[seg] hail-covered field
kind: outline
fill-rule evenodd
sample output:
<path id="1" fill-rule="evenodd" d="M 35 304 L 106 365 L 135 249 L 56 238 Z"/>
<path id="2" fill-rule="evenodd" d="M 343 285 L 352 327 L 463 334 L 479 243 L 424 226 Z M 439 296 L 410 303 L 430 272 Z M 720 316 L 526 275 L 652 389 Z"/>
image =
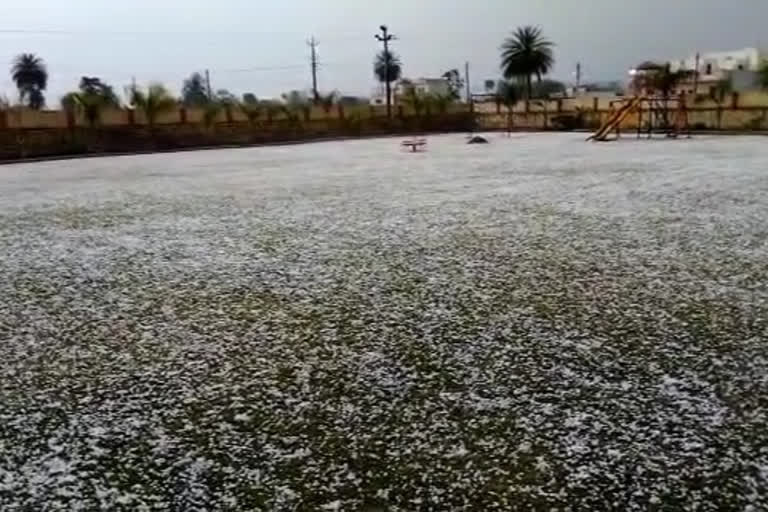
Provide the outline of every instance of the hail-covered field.
<path id="1" fill-rule="evenodd" d="M 587 144 L 580 135 L 493 136 L 490 146 L 465 146 L 463 136 L 430 137 L 427 153 L 401 153 L 396 139 L 35 163 L 0 168 L 0 509 L 5 510 L 514 510 L 766 510 L 768 497 L 768 142 L 761 138 L 715 138 Z"/>

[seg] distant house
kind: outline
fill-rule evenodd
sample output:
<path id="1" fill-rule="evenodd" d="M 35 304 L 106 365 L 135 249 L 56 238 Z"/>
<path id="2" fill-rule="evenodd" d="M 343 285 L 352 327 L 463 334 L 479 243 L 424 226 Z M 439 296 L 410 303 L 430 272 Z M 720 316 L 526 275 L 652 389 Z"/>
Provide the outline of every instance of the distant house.
<path id="1" fill-rule="evenodd" d="M 759 70 L 762 64 L 768 57 L 768 52 L 755 48 L 746 48 L 737 50 L 718 52 L 702 53 L 684 58 L 671 60 L 661 63 L 645 62 L 630 70 L 630 76 L 634 77 L 641 74 L 651 72 L 655 69 L 662 68 L 668 64 L 671 71 L 691 71 L 691 77 L 679 84 L 677 92 L 708 94 L 721 82 L 727 80 L 734 91 L 740 91 L 752 89 L 759 87 Z"/>
<path id="2" fill-rule="evenodd" d="M 411 90 L 421 95 L 436 95 L 445 96 L 450 94 L 450 85 L 447 79 L 443 78 L 420 78 L 413 80 L 405 79 L 400 80 L 397 84 L 392 86 L 392 105 L 398 104 L 400 99 L 408 95 Z M 386 95 L 385 88 L 383 85 L 376 88 L 372 93 L 370 99 L 370 104 L 375 106 L 386 105 Z"/>
<path id="3" fill-rule="evenodd" d="M 403 96 L 407 94 L 410 89 L 414 90 L 417 94 L 428 95 L 441 95 L 441 96 L 450 94 L 450 85 L 447 79 L 443 78 L 421 78 L 414 80 L 402 80 L 398 83 L 396 95 Z"/>
<path id="4" fill-rule="evenodd" d="M 381 106 L 386 105 L 386 89 L 384 85 L 381 85 L 374 89 L 371 93 L 369 97 L 369 104 L 373 106 Z M 391 91 L 390 91 L 392 100 L 391 102 L 393 105 L 396 104 L 396 86 L 392 86 Z"/>
<path id="5" fill-rule="evenodd" d="M 616 81 L 604 81 L 585 84 L 578 87 L 568 87 L 563 97 L 579 97 L 583 96 L 596 97 L 609 97 L 622 96 L 624 93 L 624 88 L 620 82 Z"/>

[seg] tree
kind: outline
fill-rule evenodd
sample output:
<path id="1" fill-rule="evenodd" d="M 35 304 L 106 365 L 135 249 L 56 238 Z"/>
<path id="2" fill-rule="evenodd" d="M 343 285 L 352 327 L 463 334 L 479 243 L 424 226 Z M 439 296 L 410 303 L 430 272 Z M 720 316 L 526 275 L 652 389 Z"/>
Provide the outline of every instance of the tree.
<path id="1" fill-rule="evenodd" d="M 692 77 L 695 72 L 690 70 L 682 70 L 672 71 L 669 62 L 666 65 L 653 67 L 648 63 L 644 63 L 641 74 L 637 75 L 633 81 L 636 90 L 649 91 L 654 94 L 661 96 L 663 105 L 663 118 L 665 127 L 669 125 L 668 106 L 669 100 L 678 87 L 680 83 Z"/>
<path id="2" fill-rule="evenodd" d="M 768 89 L 768 60 L 763 60 L 761 64 L 759 69 L 760 83 L 763 88 Z"/>
<path id="3" fill-rule="evenodd" d="M 400 59 L 393 51 L 382 51 L 376 55 L 374 62 L 374 74 L 378 81 L 385 84 L 394 82 L 401 78 L 402 72 L 402 64 Z"/>
<path id="4" fill-rule="evenodd" d="M 733 86 L 731 80 L 728 78 L 724 78 L 726 79 L 719 80 L 715 85 L 711 87 L 710 92 L 710 96 L 716 103 L 720 104 L 724 103 L 727 95 L 733 92 Z"/>
<path id="5" fill-rule="evenodd" d="M 403 103 L 411 108 L 416 116 L 419 117 L 426 107 L 427 105 L 427 99 L 413 87 L 408 87 L 405 91 L 403 98 Z"/>
<path id="6" fill-rule="evenodd" d="M 283 111 L 285 105 L 275 101 L 271 100 L 265 100 L 260 103 L 263 107 L 267 117 L 267 121 L 269 122 Z"/>
<path id="7" fill-rule="evenodd" d="M 716 128 L 721 130 L 722 124 L 723 104 L 725 103 L 727 95 L 732 92 L 732 83 L 728 77 L 717 82 L 715 85 L 711 86 L 708 95 L 702 95 L 696 94 L 694 98 L 694 103 L 701 103 L 708 100 L 712 101 L 717 105 L 716 112 Z"/>
<path id="8" fill-rule="evenodd" d="M 319 94 L 317 98 L 317 103 L 322 107 L 326 114 L 330 113 L 336 103 L 338 99 L 338 91 L 333 91 L 327 94 Z"/>
<path id="9" fill-rule="evenodd" d="M 256 96 L 252 93 L 245 93 L 243 96 L 242 101 L 237 104 L 243 114 L 247 117 L 250 124 L 255 126 L 262 113 L 262 108 Z"/>
<path id="10" fill-rule="evenodd" d="M 664 98 L 667 99 L 674 93 L 680 83 L 692 76 L 693 72 L 689 70 L 685 70 L 671 71 L 671 66 L 668 64 L 660 70 L 652 74 L 651 77 L 650 86 Z"/>
<path id="11" fill-rule="evenodd" d="M 71 112 L 80 111 L 86 119 L 91 127 L 95 126 L 99 122 L 103 109 L 109 107 L 119 107 L 119 100 L 112 87 L 106 84 L 96 77 L 82 77 L 79 86 L 79 91 L 69 93 L 62 98 L 61 102 L 64 109 Z"/>
<path id="12" fill-rule="evenodd" d="M 11 70 L 12 77 L 19 91 L 20 100 L 23 104 L 26 100 L 28 107 L 35 109 L 39 109 L 43 107 L 45 103 L 43 92 L 47 89 L 48 73 L 44 61 L 35 55 L 30 53 L 24 53 L 19 55 L 14 59 Z"/>
<path id="13" fill-rule="evenodd" d="M 45 105 L 45 98 L 43 92 L 39 89 L 35 88 L 30 91 L 28 97 L 28 106 L 34 110 L 38 110 L 42 109 Z"/>
<path id="14" fill-rule="evenodd" d="M 566 90 L 565 84 L 559 81 L 550 79 L 542 79 L 533 85 L 533 98 L 548 98 L 555 94 L 564 94 Z"/>
<path id="15" fill-rule="evenodd" d="M 222 102 L 217 101 L 210 101 L 202 106 L 203 110 L 203 122 L 206 128 L 211 128 L 219 114 L 223 108 Z"/>
<path id="16" fill-rule="evenodd" d="M 188 79 L 184 80 L 182 88 L 182 103 L 186 106 L 192 106 L 201 107 L 213 100 L 208 95 L 206 79 L 201 74 L 195 71 Z"/>
<path id="17" fill-rule="evenodd" d="M 174 110 L 177 106 L 177 100 L 171 96 L 167 89 L 161 83 L 151 83 L 146 92 L 136 86 L 129 89 L 129 101 L 130 105 L 142 111 L 145 115 L 147 122 L 150 127 L 154 126 L 157 116 L 163 113 Z"/>
<path id="18" fill-rule="evenodd" d="M 296 90 L 292 90 L 282 94 L 281 97 L 287 106 L 293 109 L 297 109 L 309 106 L 310 100 L 308 94 L 302 91 Z"/>
<path id="19" fill-rule="evenodd" d="M 490 79 L 484 81 L 484 88 L 487 93 L 490 93 L 496 89 L 496 81 L 494 80 L 490 80 Z"/>
<path id="20" fill-rule="evenodd" d="M 508 136 L 511 131 L 513 120 L 513 112 L 514 106 L 518 103 L 520 96 L 519 88 L 516 84 L 505 81 L 497 81 L 497 87 L 496 98 L 497 104 L 503 104 L 507 110 L 507 128 Z"/>
<path id="21" fill-rule="evenodd" d="M 465 83 L 457 69 L 453 69 L 443 73 L 442 77 L 448 82 L 449 95 L 454 99 L 457 100 L 461 98 L 461 92 L 463 88 Z"/>
<path id="22" fill-rule="evenodd" d="M 79 86 L 80 91 L 85 94 L 91 94 L 100 97 L 106 105 L 115 106 L 119 106 L 120 102 L 119 99 L 114 91 L 113 87 L 103 82 L 100 78 L 83 76 L 81 79 Z"/>
<path id="23" fill-rule="evenodd" d="M 450 94 L 430 94 L 427 99 L 429 104 L 434 106 L 439 114 L 445 114 L 449 107 L 457 98 Z"/>
<path id="24" fill-rule="evenodd" d="M 224 106 L 235 106 L 238 102 L 238 98 L 232 93 L 226 89 L 217 89 L 214 100 L 220 103 Z"/>
<path id="25" fill-rule="evenodd" d="M 508 80 L 517 79 L 525 82 L 526 86 L 527 98 L 532 98 L 532 76 L 536 76 L 539 80 L 550 71 L 554 64 L 553 43 L 543 37 L 541 27 L 526 26 L 519 28 L 503 42 L 501 49 L 501 66 L 504 78 Z"/>

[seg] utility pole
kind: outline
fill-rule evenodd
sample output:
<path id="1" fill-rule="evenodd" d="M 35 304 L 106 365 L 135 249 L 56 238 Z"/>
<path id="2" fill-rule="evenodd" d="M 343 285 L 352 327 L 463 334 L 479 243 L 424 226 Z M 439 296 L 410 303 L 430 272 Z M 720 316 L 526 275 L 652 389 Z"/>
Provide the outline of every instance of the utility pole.
<path id="1" fill-rule="evenodd" d="M 317 78 L 318 62 L 317 53 L 316 49 L 318 44 L 313 35 L 313 37 L 307 42 L 311 49 L 311 64 L 312 82 L 312 86 L 314 101 L 317 102 L 319 98 L 319 94 L 317 82 Z"/>
<path id="2" fill-rule="evenodd" d="M 466 100 L 468 105 L 472 106 L 471 88 L 470 81 L 469 66 L 469 62 L 465 62 L 465 76 L 466 96 Z"/>
<path id="3" fill-rule="evenodd" d="M 698 94 L 699 70 L 700 62 L 700 53 L 697 52 L 695 58 L 694 81 L 693 93 L 696 95 Z"/>
<path id="4" fill-rule="evenodd" d="M 208 69 L 205 70 L 206 87 L 208 99 L 211 100 L 213 99 L 210 77 L 210 73 Z"/>
<path id="5" fill-rule="evenodd" d="M 577 62 L 576 69 L 576 89 L 578 90 L 581 84 L 582 67 L 580 62 Z"/>
<path id="6" fill-rule="evenodd" d="M 376 39 L 383 43 L 384 47 L 385 67 L 385 79 L 387 115 L 388 119 L 391 119 L 391 93 L 390 72 L 390 66 L 391 56 L 389 52 L 389 42 L 397 38 L 393 35 L 388 33 L 388 29 L 386 25 L 381 25 L 380 28 L 382 35 L 377 34 L 375 35 Z"/>

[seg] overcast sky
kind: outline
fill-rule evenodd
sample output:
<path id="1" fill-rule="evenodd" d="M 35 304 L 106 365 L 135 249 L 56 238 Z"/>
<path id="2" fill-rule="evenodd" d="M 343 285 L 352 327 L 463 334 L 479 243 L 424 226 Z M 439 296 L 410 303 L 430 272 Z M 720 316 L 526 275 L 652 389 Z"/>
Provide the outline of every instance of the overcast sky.
<path id="1" fill-rule="evenodd" d="M 557 44 L 554 78 L 570 81 L 577 62 L 582 61 L 585 80 L 625 79 L 627 68 L 644 59 L 684 57 L 697 51 L 727 50 L 751 46 L 767 46 L 768 0 L 453 0 L 130 0 L 26 0 L 22 2 L 4 2 L 0 10 L 0 60 L 7 70 L 14 55 L 33 51 L 46 61 L 51 75 L 48 105 L 56 105 L 61 94 L 75 88 L 81 75 L 100 76 L 121 91 L 135 76 L 140 85 L 157 79 L 177 92 L 184 77 L 194 70 L 210 69 L 214 89 L 227 88 L 236 93 L 251 91 L 266 99 L 289 89 L 306 89 L 310 84 L 307 37 L 317 36 L 321 60 L 320 89 L 367 95 L 373 87 L 372 58 L 379 47 L 373 36 L 382 22 L 399 38 L 392 46 L 402 57 L 406 77 L 434 76 L 470 61 L 474 84 L 498 76 L 498 47 L 506 35 L 518 25 L 539 24 L 547 36 Z M 17 96 L 6 70 L 0 73 L 0 89 L 11 99 Z"/>

